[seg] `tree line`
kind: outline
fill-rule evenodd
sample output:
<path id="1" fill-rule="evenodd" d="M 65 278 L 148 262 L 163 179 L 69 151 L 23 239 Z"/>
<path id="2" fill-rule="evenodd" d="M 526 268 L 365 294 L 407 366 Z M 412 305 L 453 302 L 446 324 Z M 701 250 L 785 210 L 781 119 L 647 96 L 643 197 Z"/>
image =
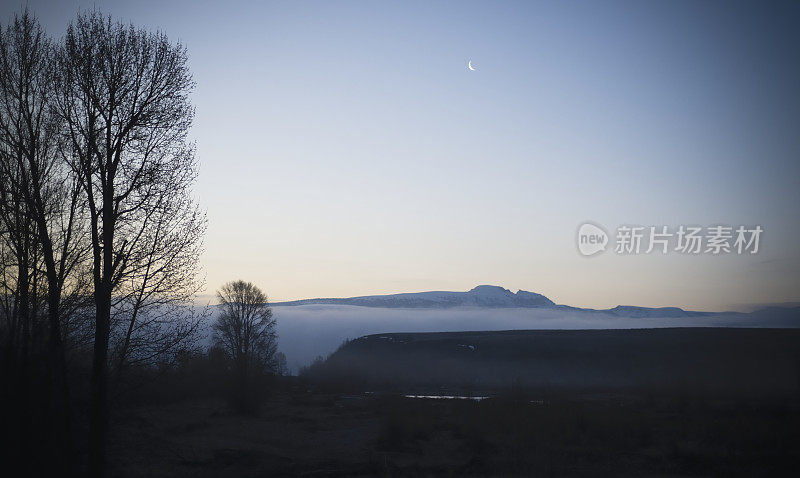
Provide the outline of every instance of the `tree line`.
<path id="1" fill-rule="evenodd" d="M 53 40 L 28 10 L 19 13 L 0 31 L 0 335 L 4 434 L 12 446 L 4 450 L 32 474 L 46 466 L 66 474 L 78 474 L 72 437 L 76 434 L 71 408 L 84 391 L 71 389 L 73 370 L 88 370 L 86 467 L 90 476 L 105 476 L 110 406 L 119 378 L 131 367 L 170 362 L 181 351 L 193 347 L 201 317 L 191 303 L 202 286 L 197 274 L 206 222 L 205 215 L 192 198 L 191 189 L 198 172 L 194 146 L 188 136 L 195 112 L 190 97 L 194 87 L 186 47 L 163 34 L 121 23 L 96 11 L 78 14 L 61 39 Z"/>

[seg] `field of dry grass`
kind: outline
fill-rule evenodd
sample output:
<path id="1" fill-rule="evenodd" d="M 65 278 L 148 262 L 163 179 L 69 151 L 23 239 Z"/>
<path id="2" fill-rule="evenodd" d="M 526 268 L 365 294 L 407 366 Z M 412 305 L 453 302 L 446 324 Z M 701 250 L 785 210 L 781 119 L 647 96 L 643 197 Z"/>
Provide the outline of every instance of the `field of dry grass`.
<path id="1" fill-rule="evenodd" d="M 512 392 L 484 401 L 410 399 L 398 395 L 340 394 L 311 391 L 295 381 L 271 393 L 256 416 L 240 416 L 229 411 L 224 402 L 210 399 L 128 408 L 117 417 L 111 455 L 115 475 L 124 477 L 191 476 L 195 477 L 338 476 L 766 476 L 784 473 L 800 464 L 800 415 L 796 401 L 745 402 L 683 397 L 625 396 L 538 396 Z"/>

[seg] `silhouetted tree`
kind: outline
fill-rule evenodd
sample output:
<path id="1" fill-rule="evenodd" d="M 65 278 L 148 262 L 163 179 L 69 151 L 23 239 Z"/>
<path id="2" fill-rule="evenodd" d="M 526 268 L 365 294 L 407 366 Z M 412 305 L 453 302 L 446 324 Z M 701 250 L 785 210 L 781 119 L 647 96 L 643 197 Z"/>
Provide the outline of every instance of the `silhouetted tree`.
<path id="1" fill-rule="evenodd" d="M 163 333 L 173 323 L 166 319 L 164 310 L 179 306 L 199 288 L 194 276 L 206 221 L 191 199 L 189 190 L 197 174 L 193 148 L 186 138 L 194 113 L 188 97 L 194 85 L 187 64 L 186 48 L 170 42 L 165 35 L 127 26 L 95 13 L 79 14 L 56 53 L 56 109 L 64 125 L 65 153 L 87 201 L 94 305 L 95 310 L 89 448 L 89 475 L 104 476 L 109 409 L 109 352 L 112 334 L 119 331 L 115 357 L 119 367 L 132 357 L 132 347 L 137 344 L 152 348 L 143 354 L 149 358 L 177 346 L 193 332 L 194 326 L 179 326 L 170 333 Z M 188 311 L 184 318 L 195 319 Z M 139 341 L 136 336 L 149 338 Z"/>
<path id="2" fill-rule="evenodd" d="M 224 351 L 233 364 L 238 390 L 238 407 L 245 409 L 252 377 L 266 373 L 274 374 L 280 370 L 280 357 L 277 353 L 277 343 L 276 322 L 272 315 L 266 294 L 253 284 L 239 280 L 227 283 L 216 293 L 220 306 L 220 312 L 214 324 L 214 345 Z"/>
<path id="3" fill-rule="evenodd" d="M 11 296 L 17 298 L 15 307 L 5 307 L 11 337 L 23 337 L 24 357 L 39 337 L 32 332 L 46 330 L 48 381 L 43 386 L 47 388 L 49 419 L 55 433 L 45 434 L 54 438 L 47 448 L 54 452 L 55 461 L 63 472 L 70 469 L 69 407 L 64 348 L 65 316 L 62 301 L 64 293 L 82 295 L 79 278 L 74 277 L 87 252 L 80 229 L 83 202 L 74 175 L 59 153 L 58 143 L 61 124 L 53 109 L 53 47 L 47 36 L 33 16 L 25 9 L 0 35 L 0 177 L 3 185 L 0 189 L 0 221 L 5 226 L 4 259 L 13 258 L 16 275 Z M 33 322 L 41 315 L 45 315 L 47 327 L 35 327 Z M 25 375 L 27 368 L 24 358 L 19 371 Z M 18 324 L 22 324 L 23 333 L 18 335 Z M 8 287 L 12 282 L 3 279 L 4 286 Z"/>

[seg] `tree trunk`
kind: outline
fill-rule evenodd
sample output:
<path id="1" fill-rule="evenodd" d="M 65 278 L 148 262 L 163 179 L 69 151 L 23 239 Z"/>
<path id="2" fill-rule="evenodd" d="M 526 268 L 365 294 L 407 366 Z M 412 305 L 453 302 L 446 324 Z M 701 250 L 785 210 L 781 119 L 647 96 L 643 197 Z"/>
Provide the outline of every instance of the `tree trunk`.
<path id="1" fill-rule="evenodd" d="M 116 218 L 113 211 L 114 189 L 114 166 L 111 157 L 107 158 L 108 178 L 103 188 L 102 227 L 102 247 L 98 247 L 99 234 L 97 230 L 93 231 L 93 246 L 95 258 L 95 295 L 96 317 L 92 375 L 92 407 L 90 423 L 89 450 L 89 475 L 94 478 L 103 478 L 106 472 L 106 442 L 108 437 L 109 419 L 109 394 L 108 349 L 109 341 L 114 268 L 113 256 L 114 232 Z"/>
<path id="2" fill-rule="evenodd" d="M 108 392 L 108 368 L 107 359 L 110 328 L 110 288 L 103 287 L 96 296 L 96 322 L 91 387 L 91 408 L 89 440 L 89 476 L 96 478 L 104 477 L 106 469 L 106 443 L 108 432 L 109 415 Z"/>
<path id="3" fill-rule="evenodd" d="M 18 386 L 20 402 L 20 421 L 22 457 L 26 460 L 32 460 L 34 456 L 33 450 L 32 423 L 32 414 L 31 405 L 32 401 L 30 377 L 30 356 L 31 324 L 29 278 L 27 255 L 28 254 L 27 239 L 23 252 L 19 257 L 20 264 L 18 276 L 19 292 L 19 305 L 18 318 L 21 322 L 21 331 L 20 352 L 18 366 L 19 379 Z"/>
<path id="4" fill-rule="evenodd" d="M 50 330 L 49 345 L 50 390 L 50 400 L 54 431 L 54 442 L 56 458 L 56 462 L 64 475 L 71 476 L 75 474 L 71 436 L 71 409 L 69 403 L 69 389 L 67 380 L 66 361 L 60 327 L 59 307 L 60 299 L 53 294 L 49 298 L 49 307 L 48 314 Z"/>

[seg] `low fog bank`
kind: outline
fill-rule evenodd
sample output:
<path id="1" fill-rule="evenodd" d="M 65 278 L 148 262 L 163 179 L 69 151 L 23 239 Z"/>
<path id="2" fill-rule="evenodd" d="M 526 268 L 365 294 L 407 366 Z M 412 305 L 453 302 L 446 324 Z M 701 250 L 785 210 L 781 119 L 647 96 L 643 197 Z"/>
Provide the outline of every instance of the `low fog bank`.
<path id="1" fill-rule="evenodd" d="M 279 337 L 279 349 L 286 355 L 288 368 L 293 374 L 319 356 L 325 357 L 337 349 L 343 341 L 369 334 L 396 332 L 442 332 L 539 329 L 548 330 L 661 328 L 666 327 L 794 327 L 799 325 L 795 314 L 725 314 L 701 317 L 645 318 L 617 317 L 603 312 L 569 311 L 554 309 L 517 308 L 501 309 L 473 308 L 430 309 L 405 309 L 365 307 L 342 305 L 273 306 Z"/>

